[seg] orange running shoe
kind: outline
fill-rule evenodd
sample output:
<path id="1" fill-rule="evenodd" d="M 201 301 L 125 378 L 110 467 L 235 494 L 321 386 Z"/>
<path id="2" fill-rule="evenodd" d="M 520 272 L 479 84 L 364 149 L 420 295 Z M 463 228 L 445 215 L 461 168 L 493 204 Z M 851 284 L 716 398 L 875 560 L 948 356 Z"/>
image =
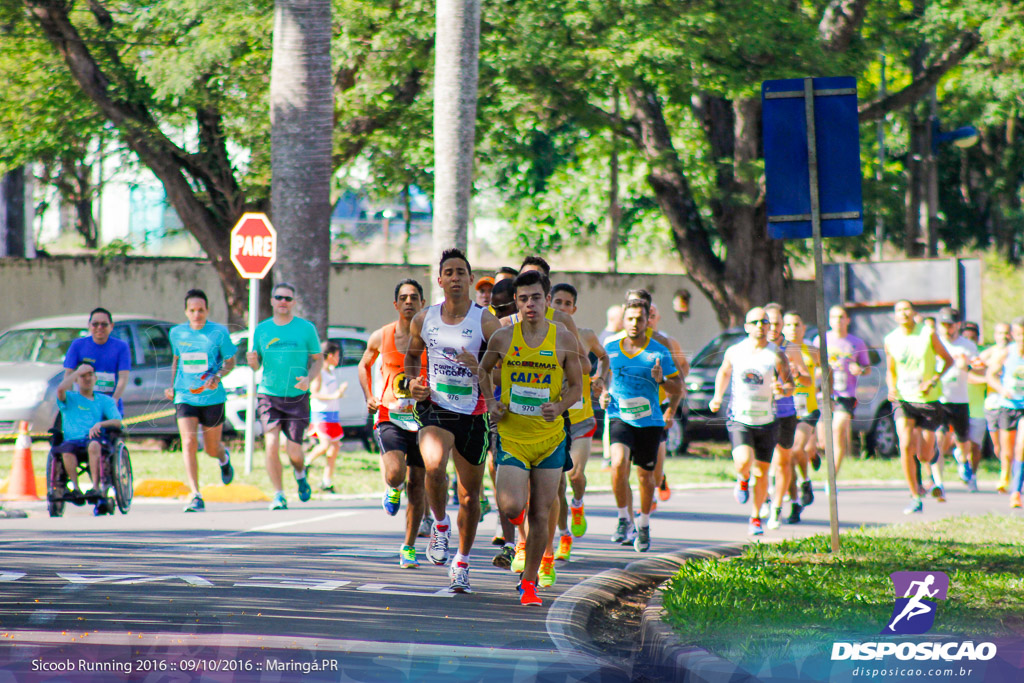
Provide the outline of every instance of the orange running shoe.
<path id="1" fill-rule="evenodd" d="M 517 587 L 521 597 L 521 604 L 525 606 L 542 604 L 542 599 L 537 595 L 535 582 L 522 580 Z"/>
<path id="2" fill-rule="evenodd" d="M 554 554 L 554 560 L 569 561 L 572 547 L 573 539 L 572 534 L 567 534 L 560 537 L 560 540 L 558 548 Z"/>
<path id="3" fill-rule="evenodd" d="M 658 487 L 658 496 L 661 501 L 666 501 L 670 499 L 671 495 L 671 491 L 669 486 L 667 482 L 667 478 L 663 475 L 662 479 Z"/>
<path id="4" fill-rule="evenodd" d="M 1020 492 L 1013 492 L 1010 497 L 1010 508 L 1022 508 L 1022 497 Z"/>

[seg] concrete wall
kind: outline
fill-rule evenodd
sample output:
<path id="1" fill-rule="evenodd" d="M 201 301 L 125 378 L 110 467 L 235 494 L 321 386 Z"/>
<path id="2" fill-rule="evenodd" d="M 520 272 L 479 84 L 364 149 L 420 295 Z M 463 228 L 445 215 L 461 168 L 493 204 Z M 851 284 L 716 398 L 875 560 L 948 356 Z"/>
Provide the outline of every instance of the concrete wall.
<path id="1" fill-rule="evenodd" d="M 117 312 L 145 314 L 172 321 L 183 320 L 181 295 L 192 286 L 204 289 L 211 296 L 211 319 L 223 321 L 227 313 L 216 274 L 206 261 L 182 258 L 125 258 L 101 262 L 91 257 L 59 257 L 40 259 L 0 258 L 0 277 L 5 295 L 5 305 L 0 308 L 0 330 L 31 318 L 72 313 L 82 313 L 101 305 Z M 604 327 L 607 307 L 622 301 L 625 290 L 639 286 L 649 290 L 662 313 L 662 330 L 678 339 L 689 353 L 697 350 L 722 330 L 709 301 L 688 277 L 675 274 L 618 274 L 554 271 L 552 282 L 571 282 L 580 292 L 579 325 L 600 331 Z M 412 276 L 428 287 L 428 267 L 347 263 L 333 265 L 330 284 L 330 322 L 374 329 L 394 319 L 393 292 L 396 281 Z M 672 295 L 682 287 L 691 293 L 689 318 L 680 324 L 671 307 Z M 477 266 L 477 274 L 493 272 L 493 266 Z M 806 300 L 805 290 L 795 296 Z"/>

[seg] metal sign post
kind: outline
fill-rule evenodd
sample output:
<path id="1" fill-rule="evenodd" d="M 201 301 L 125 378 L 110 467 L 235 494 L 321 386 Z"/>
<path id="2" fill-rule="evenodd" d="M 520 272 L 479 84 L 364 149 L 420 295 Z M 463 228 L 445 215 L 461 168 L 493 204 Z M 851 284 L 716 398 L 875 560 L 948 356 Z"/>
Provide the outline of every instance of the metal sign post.
<path id="1" fill-rule="evenodd" d="M 255 436 L 256 392 L 256 374 L 254 370 L 249 376 L 247 386 L 245 434 L 245 473 L 250 474 L 252 470 Z M 260 280 L 254 278 L 249 280 L 248 341 L 248 349 L 252 351 L 255 347 L 255 329 L 257 325 L 259 288 Z"/>
<path id="2" fill-rule="evenodd" d="M 840 547 L 831 401 L 832 385 L 827 346 L 827 320 L 824 303 L 822 236 L 842 236 L 859 234 L 863 231 L 860 179 L 858 126 L 856 116 L 856 83 L 853 78 L 837 78 L 767 81 L 762 85 L 766 176 L 768 191 L 769 234 L 776 238 L 813 238 L 816 312 L 822 373 L 822 396 L 821 407 L 828 467 L 831 550 L 837 553 Z M 821 123 L 829 128 L 818 135 L 819 101 L 815 98 L 833 98 Z M 800 131 L 798 117 L 805 121 L 803 140 L 798 137 Z M 798 98 L 803 100 L 802 113 L 794 107 Z M 819 166 L 819 151 L 823 152 L 823 164 Z M 823 213 L 822 202 L 828 203 L 828 211 Z M 824 231 L 823 222 L 829 223 Z"/>

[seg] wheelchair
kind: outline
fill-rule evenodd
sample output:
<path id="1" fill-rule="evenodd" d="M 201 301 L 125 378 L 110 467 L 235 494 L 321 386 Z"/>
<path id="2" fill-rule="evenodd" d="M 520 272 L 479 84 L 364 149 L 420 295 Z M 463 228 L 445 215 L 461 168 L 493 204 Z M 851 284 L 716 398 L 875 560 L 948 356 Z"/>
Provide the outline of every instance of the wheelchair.
<path id="1" fill-rule="evenodd" d="M 89 503 L 94 505 L 95 514 L 113 514 L 115 507 L 123 514 L 127 514 L 131 506 L 133 495 L 133 477 L 129 451 L 123 441 L 121 429 L 104 429 L 105 442 L 101 450 L 99 465 L 97 494 L 76 498 L 68 488 L 69 479 L 60 453 L 56 453 L 55 449 L 64 442 L 60 414 L 51 430 L 50 447 L 46 461 L 47 501 L 49 517 L 62 517 L 66 503 L 78 504 Z M 79 457 L 77 466 L 80 482 L 89 482 L 89 460 Z M 79 484 L 85 487 L 89 484 Z"/>

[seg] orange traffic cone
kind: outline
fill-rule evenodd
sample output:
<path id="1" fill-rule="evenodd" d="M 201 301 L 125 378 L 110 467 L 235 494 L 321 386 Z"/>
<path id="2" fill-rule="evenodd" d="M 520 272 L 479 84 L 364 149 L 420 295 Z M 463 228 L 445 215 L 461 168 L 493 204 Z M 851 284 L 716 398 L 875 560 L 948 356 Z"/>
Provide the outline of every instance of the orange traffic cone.
<path id="1" fill-rule="evenodd" d="M 14 457 L 12 463 L 12 470 L 7 491 L 7 500 L 39 500 L 32 462 L 31 441 L 28 431 L 28 424 L 25 420 L 19 424 L 19 435 L 16 441 Z"/>

